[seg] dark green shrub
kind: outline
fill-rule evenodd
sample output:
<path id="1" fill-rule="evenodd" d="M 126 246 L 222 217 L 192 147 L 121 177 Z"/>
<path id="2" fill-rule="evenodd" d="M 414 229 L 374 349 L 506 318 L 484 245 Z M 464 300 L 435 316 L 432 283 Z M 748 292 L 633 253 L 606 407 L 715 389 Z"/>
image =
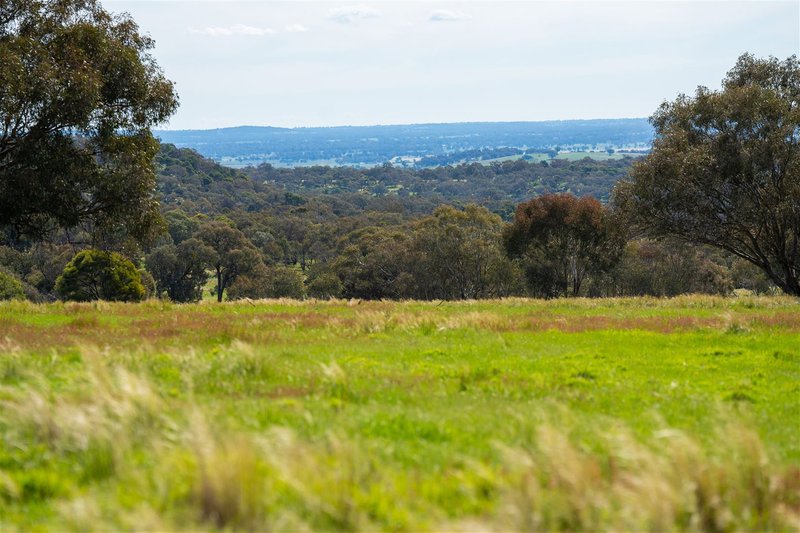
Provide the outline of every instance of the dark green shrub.
<path id="1" fill-rule="evenodd" d="M 281 266 L 270 268 L 270 283 L 268 297 L 277 298 L 285 298 L 302 299 L 305 295 L 304 278 L 301 272 L 294 268 Z"/>
<path id="2" fill-rule="evenodd" d="M 0 270 L 0 300 L 25 300 L 25 294 L 22 283 L 11 274 L 3 270 Z"/>
<path id="3" fill-rule="evenodd" d="M 266 267 L 262 265 L 245 275 L 239 276 L 233 284 L 229 287 L 227 296 L 230 301 L 244 298 L 258 299 L 269 298 L 285 298 L 302 299 L 305 295 L 304 279 L 302 273 L 294 268 L 284 266 Z"/>
<path id="4" fill-rule="evenodd" d="M 343 294 L 344 287 L 340 279 L 334 273 L 323 273 L 311 281 L 308 285 L 307 291 L 309 296 L 313 298 L 323 299 L 338 298 Z"/>
<path id="5" fill-rule="evenodd" d="M 66 266 L 56 282 L 56 291 L 61 298 L 65 300 L 85 301 L 98 300 L 127 301 L 141 301 L 145 295 L 145 289 L 142 283 L 140 273 L 131 261 L 117 253 L 94 250 L 83 250 L 76 255 Z"/>

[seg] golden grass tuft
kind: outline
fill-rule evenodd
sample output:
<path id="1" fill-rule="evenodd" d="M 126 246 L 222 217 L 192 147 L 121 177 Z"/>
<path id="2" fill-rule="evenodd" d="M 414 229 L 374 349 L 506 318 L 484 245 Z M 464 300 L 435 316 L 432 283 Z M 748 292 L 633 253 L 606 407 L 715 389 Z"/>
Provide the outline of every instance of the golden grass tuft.
<path id="1" fill-rule="evenodd" d="M 776 530 L 796 528 L 800 523 L 800 511 L 786 486 L 786 480 L 793 470 L 782 470 L 771 464 L 757 434 L 741 426 L 729 426 L 721 432 L 713 452 L 706 451 L 690 437 L 676 430 L 661 430 L 650 443 L 642 443 L 625 430 L 619 428 L 605 436 L 606 454 L 598 454 L 571 440 L 562 429 L 546 424 L 539 428 L 534 449 L 502 448 L 509 482 L 503 489 L 502 523 L 510 529 L 522 531 L 591 531 L 605 529 L 632 531 L 687 530 L 691 531 Z"/>

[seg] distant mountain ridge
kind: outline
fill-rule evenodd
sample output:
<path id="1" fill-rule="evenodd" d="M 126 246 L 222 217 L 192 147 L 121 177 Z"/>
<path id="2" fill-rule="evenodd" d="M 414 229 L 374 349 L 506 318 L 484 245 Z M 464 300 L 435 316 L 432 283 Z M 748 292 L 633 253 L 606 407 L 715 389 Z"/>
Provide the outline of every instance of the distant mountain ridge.
<path id="1" fill-rule="evenodd" d="M 519 149 L 521 154 L 555 150 L 587 151 L 613 149 L 643 149 L 649 147 L 654 132 L 646 118 L 524 122 L 479 122 L 391 125 L 283 128 L 266 126 L 244 126 L 206 130 L 161 130 L 154 132 L 163 142 L 197 150 L 201 154 L 225 165 L 238 167 L 268 163 L 278 166 L 301 166 L 313 164 L 371 166 L 387 163 L 411 167 L 424 158 L 437 161 L 437 156 L 510 148 Z"/>

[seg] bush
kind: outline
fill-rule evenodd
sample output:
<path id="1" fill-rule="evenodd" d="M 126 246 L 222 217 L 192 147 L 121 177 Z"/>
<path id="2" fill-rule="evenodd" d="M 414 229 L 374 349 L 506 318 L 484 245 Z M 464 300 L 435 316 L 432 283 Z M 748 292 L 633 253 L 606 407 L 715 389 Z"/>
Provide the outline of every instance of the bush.
<path id="1" fill-rule="evenodd" d="M 25 294 L 22 283 L 11 274 L 3 270 L 0 270 L 0 300 L 21 300 L 25 299 Z"/>
<path id="2" fill-rule="evenodd" d="M 147 270 L 143 269 L 139 269 L 138 271 L 141 277 L 141 282 L 145 290 L 144 298 L 149 299 L 157 296 L 157 288 L 155 280 L 153 276 Z"/>
<path id="3" fill-rule="evenodd" d="M 262 264 L 252 270 L 247 274 L 238 276 L 234 282 L 227 288 L 227 300 L 236 300 L 245 298 L 254 299 L 262 299 L 270 297 L 270 286 L 269 271 L 266 266 Z"/>
<path id="4" fill-rule="evenodd" d="M 305 297 L 304 279 L 302 273 L 295 268 L 278 266 L 270 269 L 270 282 L 269 297 L 278 298 L 286 298 L 301 299 Z"/>
<path id="5" fill-rule="evenodd" d="M 617 287 L 609 293 L 624 296 L 633 296 L 648 295 L 672 297 L 680 294 L 697 293 L 727 295 L 734 289 L 729 270 L 718 262 L 723 259 L 714 256 L 715 252 L 711 249 L 671 240 L 657 241 L 641 239 L 629 242 L 625 248 L 622 259 L 611 275 Z"/>
<path id="6" fill-rule="evenodd" d="M 145 289 L 142 283 L 141 275 L 132 262 L 117 253 L 94 250 L 83 250 L 76 255 L 66 266 L 56 282 L 56 291 L 62 299 L 80 301 L 102 300 L 123 301 L 141 301 L 145 295 Z"/>
<path id="7" fill-rule="evenodd" d="M 313 298 L 324 299 L 328 299 L 340 297 L 343 293 L 344 287 L 339 277 L 332 273 L 323 273 L 310 282 L 307 289 L 308 295 Z"/>
<path id="8" fill-rule="evenodd" d="M 236 280 L 228 289 L 227 298 L 231 300 L 246 298 L 256 299 L 271 298 L 286 298 L 301 299 L 305 297 L 304 275 L 295 268 L 283 266 L 267 267 L 261 265 L 245 275 L 238 276 Z"/>

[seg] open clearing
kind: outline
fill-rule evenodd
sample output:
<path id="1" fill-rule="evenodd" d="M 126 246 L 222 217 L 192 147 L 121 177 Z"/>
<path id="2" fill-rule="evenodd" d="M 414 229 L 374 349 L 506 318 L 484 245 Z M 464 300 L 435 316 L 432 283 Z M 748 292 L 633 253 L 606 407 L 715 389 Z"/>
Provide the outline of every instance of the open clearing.
<path id="1" fill-rule="evenodd" d="M 466 530 L 598 529 L 791 530 L 800 527 L 800 300 L 788 298 L 719 298 L 695 296 L 675 299 L 513 300 L 451 303 L 387 302 L 244 302 L 220 304 L 50 304 L 4 303 L 0 307 L 0 529 L 315 529 Z"/>

